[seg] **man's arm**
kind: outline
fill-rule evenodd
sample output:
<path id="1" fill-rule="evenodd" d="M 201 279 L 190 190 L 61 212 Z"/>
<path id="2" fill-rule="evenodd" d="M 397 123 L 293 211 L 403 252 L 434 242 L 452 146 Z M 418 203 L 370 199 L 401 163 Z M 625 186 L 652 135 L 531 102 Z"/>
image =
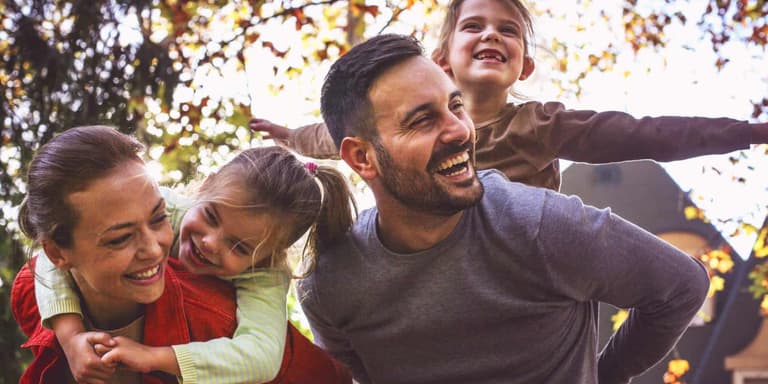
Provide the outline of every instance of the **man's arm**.
<path id="1" fill-rule="evenodd" d="M 308 320 L 314 337 L 314 342 L 332 355 L 351 370 L 354 378 L 358 382 L 364 384 L 370 383 L 367 372 L 359 358 L 352 347 L 350 342 L 344 335 L 343 331 L 333 326 L 331 322 L 322 314 L 322 309 L 319 303 L 314 287 L 309 281 L 311 277 L 297 284 L 302 309 Z"/>
<path id="2" fill-rule="evenodd" d="M 282 145 L 291 149 L 304 156 L 320 159 L 339 159 L 338 150 L 324 123 L 320 123 L 312 124 L 293 129 L 273 123 L 268 120 L 255 118 L 250 120 L 249 126 L 252 131 L 263 132 L 265 139 L 271 139 Z"/>
<path id="3" fill-rule="evenodd" d="M 560 292 L 580 301 L 595 300 L 630 309 L 629 318 L 613 336 L 599 357 L 598 372 L 600 383 L 624 383 L 651 367 L 666 355 L 682 335 L 706 298 L 709 284 L 708 274 L 699 262 L 651 234 L 608 211 L 583 205 L 579 199 L 548 191 L 537 240 L 537 246 L 549 269 L 552 281 Z"/>

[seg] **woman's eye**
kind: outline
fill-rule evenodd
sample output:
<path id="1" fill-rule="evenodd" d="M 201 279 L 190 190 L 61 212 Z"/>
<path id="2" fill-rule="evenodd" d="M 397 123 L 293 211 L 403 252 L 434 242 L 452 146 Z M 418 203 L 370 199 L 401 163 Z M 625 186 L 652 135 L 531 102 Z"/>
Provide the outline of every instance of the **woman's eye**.
<path id="1" fill-rule="evenodd" d="M 168 215 L 166 213 L 162 213 L 164 214 L 159 215 L 152 219 L 151 223 L 154 224 L 160 224 L 164 222 L 168 217 Z"/>
<path id="2" fill-rule="evenodd" d="M 127 241 L 131 236 L 131 234 L 126 234 L 111 240 L 107 240 L 106 244 L 113 247 L 122 245 L 126 243 Z"/>

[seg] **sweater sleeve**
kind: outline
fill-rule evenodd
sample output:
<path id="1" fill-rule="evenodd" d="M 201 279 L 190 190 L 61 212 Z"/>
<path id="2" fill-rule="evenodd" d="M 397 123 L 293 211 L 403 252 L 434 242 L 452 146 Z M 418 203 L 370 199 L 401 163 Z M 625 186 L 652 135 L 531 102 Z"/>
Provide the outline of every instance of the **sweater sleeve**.
<path id="1" fill-rule="evenodd" d="M 644 159 L 650 159 L 658 161 L 669 161 L 680 160 L 703 155 L 720 154 L 748 148 L 751 141 L 752 129 L 749 123 L 727 118 L 681 117 L 668 116 L 636 118 L 624 112 L 599 112 L 584 110 L 566 110 L 560 102 L 543 103 L 525 103 L 518 113 L 535 128 L 535 134 L 551 154 L 564 159 L 581 162 L 602 163 Z"/>
<path id="2" fill-rule="evenodd" d="M 37 257 L 35 272 L 38 278 L 34 279 L 35 294 L 43 326 L 51 330 L 50 319 L 57 315 L 67 313 L 74 313 L 79 314 L 82 318 L 82 313 L 79 298 L 71 286 L 69 275 L 65 272 L 59 269 L 50 261 L 48 256 Z"/>
<path id="3" fill-rule="evenodd" d="M 600 384 L 625 383 L 654 365 L 665 356 L 677 342 L 705 300 L 709 284 L 708 273 L 699 262 L 651 234 L 613 214 L 608 209 L 602 210 L 583 205 L 577 197 L 568 198 L 553 192 L 548 192 L 537 239 L 537 246 L 546 261 L 551 281 L 560 293 L 580 301 L 602 301 L 630 311 L 629 318 L 612 336 L 599 357 L 598 372 Z"/>
<path id="4" fill-rule="evenodd" d="M 241 275 L 231 280 L 236 288 L 238 325 L 232 338 L 220 338 L 207 341 L 171 346 L 174 350 L 181 372 L 181 378 L 183 383 L 247 383 L 268 382 L 275 378 L 281 367 L 285 345 L 287 328 L 286 297 L 290 277 L 283 270 L 265 270 Z"/>
<path id="5" fill-rule="evenodd" d="M 351 343 L 344 334 L 342 330 L 334 326 L 329 318 L 323 315 L 323 311 L 319 302 L 317 293 L 313 284 L 314 280 L 313 275 L 297 283 L 299 297 L 301 298 L 301 303 L 302 309 L 309 322 L 312 333 L 314 337 L 314 342 L 327 351 L 352 371 L 354 379 L 359 383 L 365 384 L 370 383 L 366 369 L 352 347 Z"/>
<path id="6" fill-rule="evenodd" d="M 294 150 L 302 155 L 319 159 L 339 159 L 339 152 L 325 124 L 323 123 L 317 123 L 300 127 L 292 130 L 288 140 L 281 140 L 280 144 L 284 145 Z"/>

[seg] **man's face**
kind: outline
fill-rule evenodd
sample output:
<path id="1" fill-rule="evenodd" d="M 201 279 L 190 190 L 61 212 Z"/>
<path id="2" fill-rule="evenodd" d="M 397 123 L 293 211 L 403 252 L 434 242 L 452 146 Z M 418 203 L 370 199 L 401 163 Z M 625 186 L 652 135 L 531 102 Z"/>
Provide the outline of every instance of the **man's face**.
<path id="1" fill-rule="evenodd" d="M 464 109 L 460 93 L 447 75 L 433 62 L 423 57 L 415 57 L 399 64 L 383 73 L 372 85 L 369 95 L 379 136 L 374 142 L 380 180 L 384 190 L 408 209 L 440 215 L 449 216 L 477 203 L 484 191 L 476 175 L 473 162 L 474 126 Z"/>

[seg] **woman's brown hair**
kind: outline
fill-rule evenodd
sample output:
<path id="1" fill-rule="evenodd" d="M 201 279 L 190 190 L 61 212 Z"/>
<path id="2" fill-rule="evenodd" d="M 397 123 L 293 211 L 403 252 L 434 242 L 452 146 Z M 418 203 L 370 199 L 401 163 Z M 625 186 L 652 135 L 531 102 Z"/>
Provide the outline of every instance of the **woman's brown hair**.
<path id="1" fill-rule="evenodd" d="M 79 221 L 76 212 L 69 204 L 68 195 L 86 189 L 90 183 L 104 176 L 120 165 L 131 161 L 142 162 L 140 155 L 145 147 L 131 136 L 121 133 L 111 126 L 83 126 L 69 129 L 55 136 L 38 150 L 30 164 L 26 177 L 27 185 L 27 193 L 21 205 L 18 218 L 21 230 L 27 237 L 36 242 L 46 239 L 54 241 L 59 247 L 68 248 L 73 245 L 73 230 Z"/>

